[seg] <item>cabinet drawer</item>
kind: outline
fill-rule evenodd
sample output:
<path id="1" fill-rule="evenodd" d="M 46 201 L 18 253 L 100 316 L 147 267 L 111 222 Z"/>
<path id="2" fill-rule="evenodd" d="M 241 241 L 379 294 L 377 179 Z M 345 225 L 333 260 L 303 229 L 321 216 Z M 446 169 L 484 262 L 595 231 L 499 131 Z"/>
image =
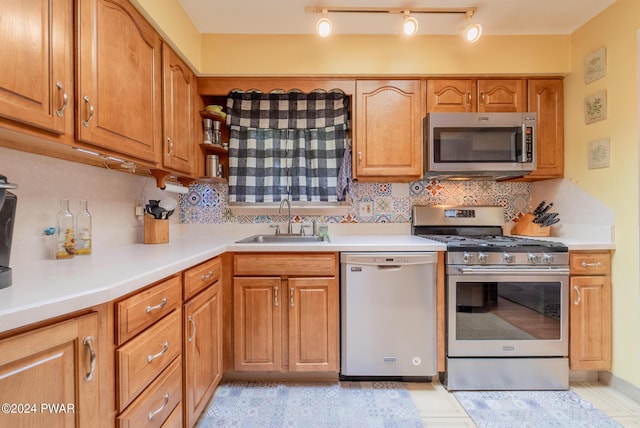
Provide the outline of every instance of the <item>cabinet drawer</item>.
<path id="1" fill-rule="evenodd" d="M 236 254 L 234 258 L 234 274 L 239 276 L 244 275 L 302 276 L 335 276 L 337 273 L 337 257 L 336 253 L 312 253 L 308 254 L 292 253 L 272 253 L 248 254 L 245 253 L 241 254 Z"/>
<path id="2" fill-rule="evenodd" d="M 181 358 L 176 358 L 172 363 L 132 404 L 117 419 L 119 428 L 160 427 L 171 416 L 175 408 L 180 404 L 182 392 L 181 367 Z"/>
<path id="3" fill-rule="evenodd" d="M 116 355 L 116 360 L 118 371 L 118 403 L 121 412 L 151 381 L 181 353 L 182 343 L 181 324 L 181 310 L 178 309 L 117 350 Z"/>
<path id="4" fill-rule="evenodd" d="M 150 288 L 136 294 L 115 304 L 116 324 L 116 345 L 120 345 L 130 339 L 137 334 L 181 305 L 181 276 L 177 275 L 166 280 Z"/>
<path id="5" fill-rule="evenodd" d="M 164 422 L 161 428 L 183 428 L 182 408 L 183 408 L 181 403 L 179 403 L 172 412 L 169 416 Z"/>
<path id="6" fill-rule="evenodd" d="M 221 265 L 220 258 L 214 258 L 184 272 L 184 300 L 186 301 L 199 292 L 220 279 L 221 273 Z"/>
<path id="7" fill-rule="evenodd" d="M 570 270 L 572 275 L 608 275 L 610 272 L 610 255 L 608 252 L 604 253 L 595 253 L 579 252 L 573 253 L 570 253 Z"/>

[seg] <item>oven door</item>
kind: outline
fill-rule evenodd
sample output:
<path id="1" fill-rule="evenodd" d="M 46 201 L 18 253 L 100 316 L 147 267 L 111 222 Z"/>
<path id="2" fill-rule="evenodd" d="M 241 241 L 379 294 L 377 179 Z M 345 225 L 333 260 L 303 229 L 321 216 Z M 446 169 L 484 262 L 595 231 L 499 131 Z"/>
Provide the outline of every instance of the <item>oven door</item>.
<path id="1" fill-rule="evenodd" d="M 569 272 L 567 267 L 549 268 L 522 267 L 504 268 L 449 266 L 447 280 L 447 303 L 448 307 L 447 326 L 447 356 L 452 357 L 509 357 L 568 356 L 568 280 Z"/>

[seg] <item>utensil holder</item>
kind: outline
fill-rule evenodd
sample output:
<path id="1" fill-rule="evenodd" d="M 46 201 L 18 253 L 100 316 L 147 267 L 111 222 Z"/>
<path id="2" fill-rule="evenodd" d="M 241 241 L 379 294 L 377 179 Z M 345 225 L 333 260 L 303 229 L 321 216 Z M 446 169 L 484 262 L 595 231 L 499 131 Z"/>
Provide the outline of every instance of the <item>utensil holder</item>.
<path id="1" fill-rule="evenodd" d="M 550 227 L 543 227 L 538 224 L 533 223 L 534 217 L 532 213 L 527 213 L 518 221 L 512 229 L 511 232 L 512 235 L 530 236 L 545 236 L 545 237 L 550 235 Z"/>
<path id="2" fill-rule="evenodd" d="M 156 219 L 152 216 L 148 214 L 144 214 L 144 244 L 160 244 L 169 242 L 169 220 Z"/>

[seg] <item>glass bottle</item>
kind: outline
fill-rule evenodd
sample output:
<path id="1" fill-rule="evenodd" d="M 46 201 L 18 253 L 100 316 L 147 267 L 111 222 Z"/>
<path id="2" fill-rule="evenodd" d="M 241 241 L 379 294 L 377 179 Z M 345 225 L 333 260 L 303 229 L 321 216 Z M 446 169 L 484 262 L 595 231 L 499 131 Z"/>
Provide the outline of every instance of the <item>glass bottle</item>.
<path id="1" fill-rule="evenodd" d="M 75 230 L 76 234 L 76 255 L 87 255 L 92 253 L 92 232 L 91 215 L 88 209 L 88 201 L 84 200 L 80 200 L 80 211 L 76 217 L 76 226 Z"/>
<path id="2" fill-rule="evenodd" d="M 74 217 L 72 213 L 69 210 L 69 200 L 60 200 L 60 210 L 56 217 L 57 228 L 56 239 L 56 250 L 55 255 L 56 259 L 63 259 L 72 258 L 75 253 Z"/>

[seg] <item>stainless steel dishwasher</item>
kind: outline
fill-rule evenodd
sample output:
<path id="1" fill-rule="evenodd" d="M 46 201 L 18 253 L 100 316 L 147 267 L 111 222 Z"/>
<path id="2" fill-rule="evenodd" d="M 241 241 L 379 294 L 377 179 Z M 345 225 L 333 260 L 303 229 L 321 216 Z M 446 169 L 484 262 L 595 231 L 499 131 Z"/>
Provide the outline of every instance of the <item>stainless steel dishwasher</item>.
<path id="1" fill-rule="evenodd" d="M 436 276 L 437 254 L 432 252 L 408 252 L 370 253 L 341 253 L 341 377 L 430 377 L 437 375 L 436 294 Z"/>

